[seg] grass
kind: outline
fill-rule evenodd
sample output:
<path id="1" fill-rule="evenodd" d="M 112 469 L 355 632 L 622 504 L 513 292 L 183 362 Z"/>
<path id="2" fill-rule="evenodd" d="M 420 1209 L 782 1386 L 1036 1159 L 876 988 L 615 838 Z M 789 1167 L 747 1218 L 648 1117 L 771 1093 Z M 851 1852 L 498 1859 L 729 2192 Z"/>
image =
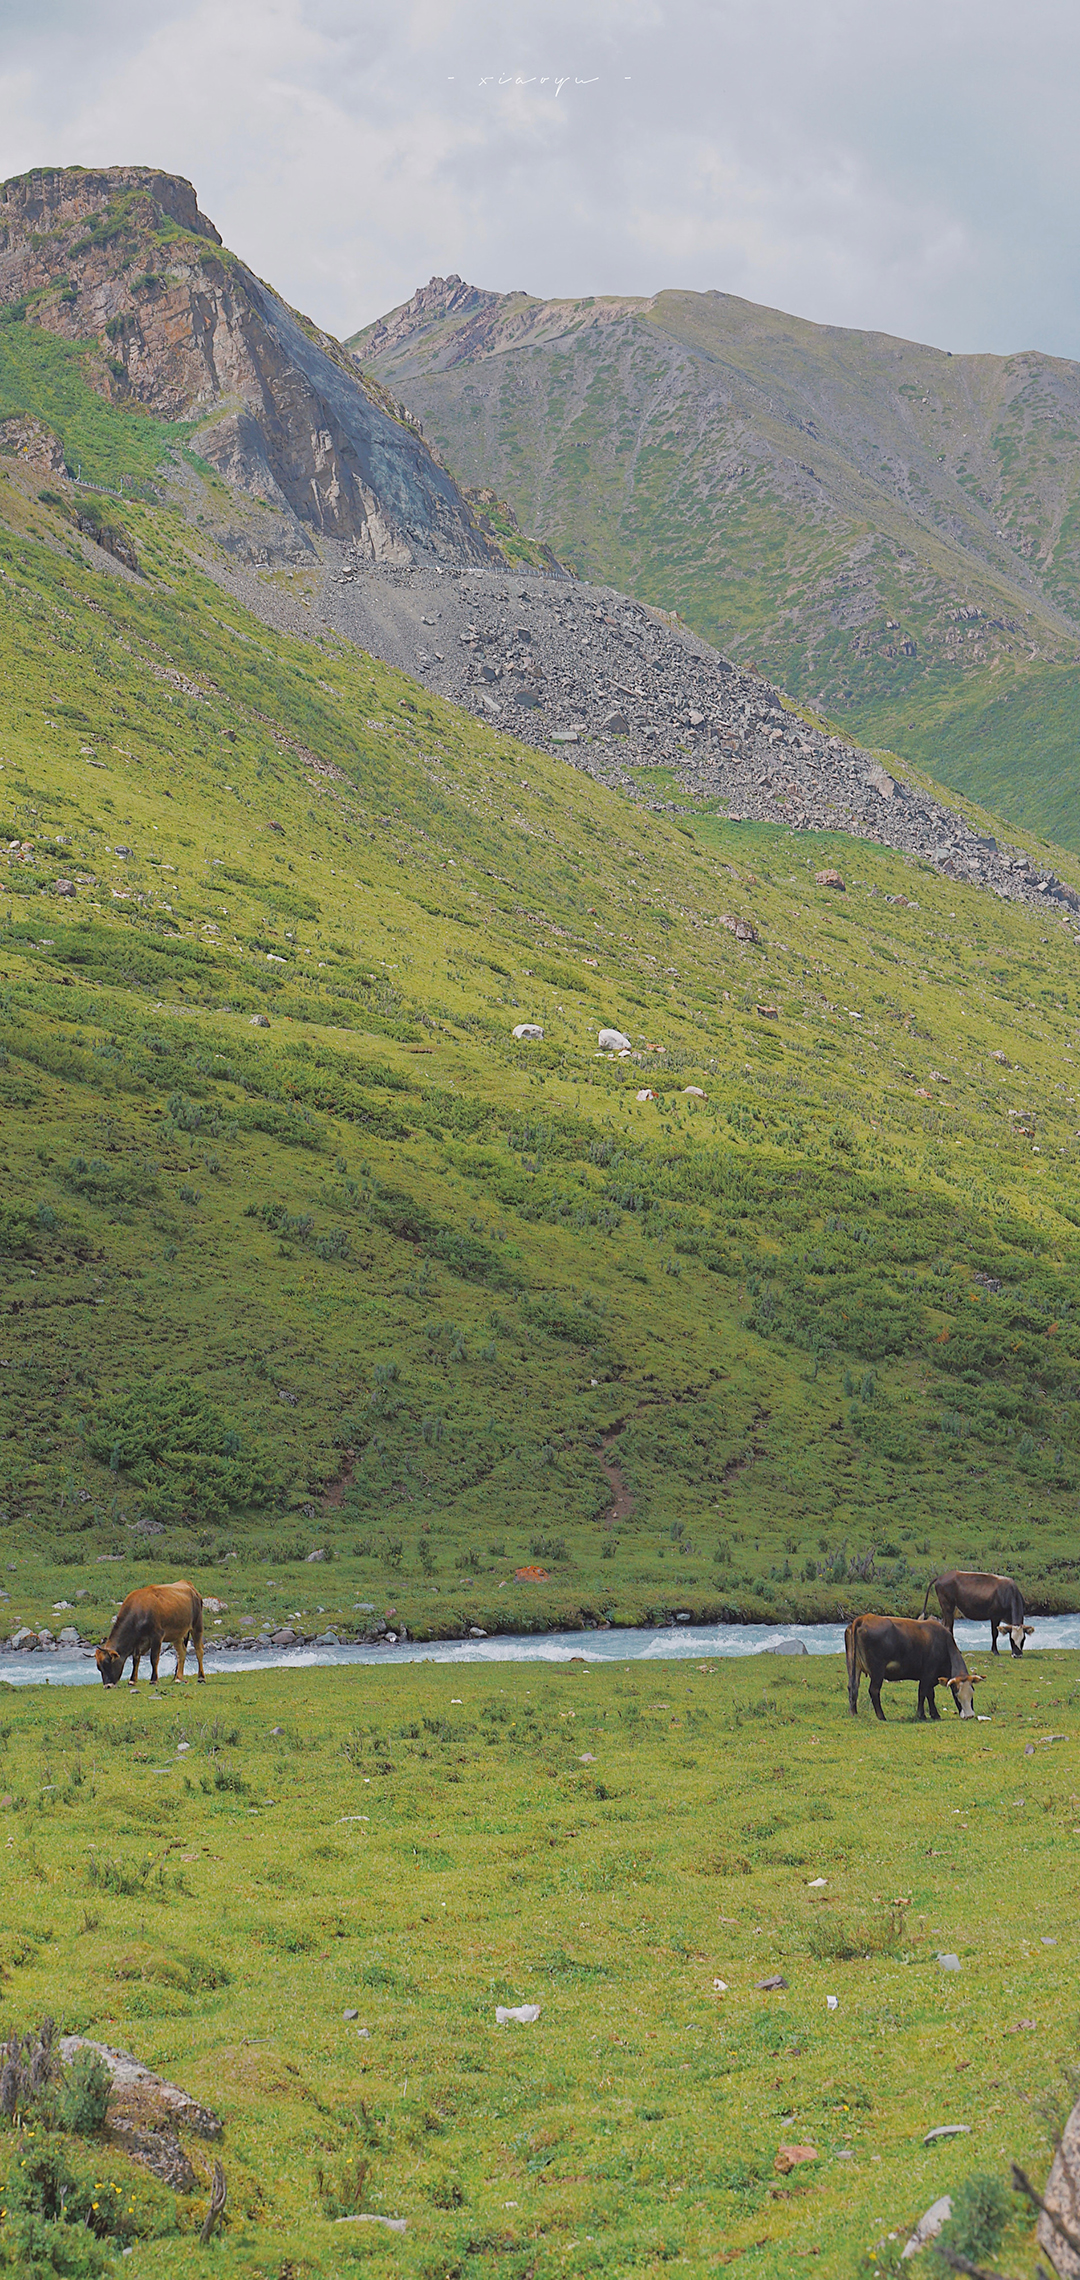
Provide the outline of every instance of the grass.
<path id="1" fill-rule="evenodd" d="M 186 1689 L 11 1693 L 2 1714 L 3 1940 L 0 2033 L 54 2013 L 60 2026 L 127 2048 L 222 2114 L 230 2221 L 212 2253 L 196 2246 L 206 2191 L 180 2202 L 141 2187 L 130 2274 L 328 2275 L 368 2266 L 412 2275 L 709 2272 L 728 2259 L 773 2280 L 808 2259 L 836 2280 L 887 2268 L 888 2240 L 971 2174 L 1008 2181 L 1010 2158 L 1045 2177 L 1050 2116 L 1075 2047 L 1076 1819 L 1068 1739 L 1080 1700 L 1072 1656 L 1047 1654 L 997 1668 L 983 1693 L 990 1724 L 916 1726 L 910 1689 L 886 1688 L 887 1725 L 849 1718 L 840 1662 L 410 1669 L 250 1675 Z M 1017 2207 L 1000 2253 L 1007 2272 L 1031 2275 L 1035 2241 Z M 407 2219 L 405 2236 L 331 2221 L 359 2210 Z M 498 2029 L 495 2006 L 539 2003 L 536 2025 Z M 778 2147 L 810 2143 L 817 2160 L 780 2176 Z M 924 2147 L 927 2130 L 962 2122 L 972 2134 Z M 131 2177 L 115 2156 L 94 2179 Z"/>
<path id="2" fill-rule="evenodd" d="M 70 1600 L 96 1629 L 113 1596 L 101 1558 L 190 1572 L 212 1594 L 259 1588 L 266 1615 L 300 1598 L 299 1563 L 321 1548 L 320 1611 L 350 1623 L 360 1601 L 391 1605 L 419 1633 L 699 1615 L 830 1617 L 881 1595 L 917 1608 L 928 1572 L 946 1562 L 1014 1568 L 1036 1609 L 1075 1605 L 1080 1186 L 1075 1057 L 1076 949 L 1059 922 L 1000 904 L 877 847 L 631 808 L 575 772 L 485 728 L 338 641 L 276 636 L 208 582 L 191 528 L 164 506 L 124 505 L 144 576 L 76 555 L 65 516 L 11 477 L 0 544 L 0 837 L 18 842 L 0 872 L 6 1417 L 0 1476 L 0 1550 L 12 1627 Z M 596 1033 L 613 1019 L 633 1035 L 634 1061 L 597 1059 Z M 814 888 L 814 871 L 838 860 L 845 896 Z M 519 1047 L 509 1031 L 540 1019 L 544 1044 Z M 549 1581 L 518 1586 L 513 1569 L 539 1561 Z M 750 917 L 760 940 L 736 942 L 731 915 Z"/>

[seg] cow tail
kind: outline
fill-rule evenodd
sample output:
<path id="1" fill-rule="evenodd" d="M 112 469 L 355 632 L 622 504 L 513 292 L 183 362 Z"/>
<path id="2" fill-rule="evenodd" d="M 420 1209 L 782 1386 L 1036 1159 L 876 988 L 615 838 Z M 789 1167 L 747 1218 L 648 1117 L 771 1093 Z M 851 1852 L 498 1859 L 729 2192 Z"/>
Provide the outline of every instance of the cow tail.
<path id="1" fill-rule="evenodd" d="M 922 1613 L 922 1618 L 926 1617 L 930 1592 L 934 1585 L 935 1578 L 931 1577 L 927 1584 L 924 1599 L 924 1603 Z"/>

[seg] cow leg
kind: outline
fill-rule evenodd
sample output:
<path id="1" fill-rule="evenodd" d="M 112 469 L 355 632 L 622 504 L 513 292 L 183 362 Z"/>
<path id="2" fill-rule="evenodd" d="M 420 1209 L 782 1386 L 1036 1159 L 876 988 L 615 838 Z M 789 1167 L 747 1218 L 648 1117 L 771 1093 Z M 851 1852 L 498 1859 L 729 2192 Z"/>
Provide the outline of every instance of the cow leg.
<path id="1" fill-rule="evenodd" d="M 158 1671 L 161 1643 L 160 1637 L 154 1636 L 151 1641 L 150 1648 L 151 1670 L 151 1683 L 155 1686 L 158 1682 Z"/>
<path id="2" fill-rule="evenodd" d="M 920 1683 L 919 1698 L 919 1716 L 923 1716 L 923 1705 L 924 1701 L 931 1720 L 940 1723 L 940 1714 L 937 1707 L 935 1690 L 932 1685 L 925 1687 Z"/>
<path id="3" fill-rule="evenodd" d="M 992 1654 L 998 1655 L 998 1624 L 996 1618 L 991 1618 Z"/>
<path id="4" fill-rule="evenodd" d="M 871 1679 L 869 1688 L 871 1702 L 875 1715 L 880 1721 L 885 1722 L 883 1710 L 881 1706 L 880 1693 L 882 1680 Z"/>
<path id="5" fill-rule="evenodd" d="M 176 1658 L 176 1667 L 173 1682 L 183 1680 L 185 1675 L 185 1657 L 187 1641 L 187 1633 L 182 1633 L 174 1643 Z"/>
<path id="6" fill-rule="evenodd" d="M 201 1610 L 192 1627 L 190 1635 L 192 1645 L 197 1659 L 198 1669 L 198 1683 L 205 1683 L 205 1675 L 203 1663 L 203 1629 Z"/>
<path id="7" fill-rule="evenodd" d="M 136 1650 L 133 1655 L 132 1668 L 131 1676 L 129 1682 L 133 1686 L 137 1684 L 141 1658 L 141 1650 Z"/>
<path id="8" fill-rule="evenodd" d="M 853 1666 L 849 1674 L 849 1708 L 852 1716 L 858 1716 L 858 1699 L 861 1674 L 857 1668 Z"/>

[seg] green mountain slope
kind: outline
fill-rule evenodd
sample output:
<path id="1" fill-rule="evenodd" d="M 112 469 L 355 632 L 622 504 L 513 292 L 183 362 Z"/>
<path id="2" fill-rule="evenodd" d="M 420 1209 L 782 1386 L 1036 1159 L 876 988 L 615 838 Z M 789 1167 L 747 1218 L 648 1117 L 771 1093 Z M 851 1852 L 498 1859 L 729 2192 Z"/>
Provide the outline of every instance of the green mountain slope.
<path id="1" fill-rule="evenodd" d="M 886 1589 L 910 1599 L 938 1559 L 1017 1566 L 1038 1605 L 1076 1600 L 1080 1216 L 1075 951 L 1068 927 L 851 840 L 651 814 L 441 701 L 336 637 L 275 635 L 209 581 L 197 522 L 152 499 L 96 503 L 100 533 L 135 547 L 137 574 L 74 525 L 87 495 L 8 461 L 0 483 L 0 832 L 5 1392 L 0 1534 L 15 1618 L 45 1586 L 101 1604 L 103 1554 L 192 1569 L 204 1583 L 328 1550 L 338 1604 L 393 1598 L 410 1627 L 443 1629 L 697 1610 L 828 1612 Z M 117 457 L 144 432 L 138 410 L 98 405 Z M 597 1057 L 598 1029 L 612 1021 L 631 1035 L 631 1058 Z M 847 892 L 815 884 L 815 870 L 839 862 Z"/>
<path id="2" fill-rule="evenodd" d="M 908 341 L 814 325 L 719 293 L 663 292 L 651 300 L 551 302 L 476 293 L 456 279 L 434 280 L 409 303 L 352 339 L 360 363 L 399 392 L 459 476 L 504 488 L 521 520 L 579 569 L 681 613 L 701 635 L 842 720 L 861 741 L 906 755 L 970 797 L 994 800 L 1009 816 L 1080 846 L 1080 551 L 1080 366 L 1041 355 L 955 356 Z"/>

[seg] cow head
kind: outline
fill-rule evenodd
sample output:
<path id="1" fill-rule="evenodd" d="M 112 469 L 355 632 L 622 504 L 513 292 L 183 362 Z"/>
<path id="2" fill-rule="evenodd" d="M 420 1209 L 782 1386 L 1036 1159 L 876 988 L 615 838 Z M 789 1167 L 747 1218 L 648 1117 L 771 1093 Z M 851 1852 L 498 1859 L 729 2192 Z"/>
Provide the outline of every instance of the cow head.
<path id="1" fill-rule="evenodd" d="M 1008 1627 L 1011 1651 L 1014 1656 L 1022 1655 L 1026 1638 L 1033 1634 L 1033 1626 L 1022 1624 Z"/>
<path id="2" fill-rule="evenodd" d="M 946 1679 L 942 1682 L 952 1687 L 955 1706 L 961 1719 L 970 1719 L 975 1717 L 973 1702 L 973 1686 L 980 1682 L 982 1674 L 965 1674 Z"/>
<path id="3" fill-rule="evenodd" d="M 107 1686 L 115 1686 L 121 1679 L 125 1661 L 107 1643 L 97 1646 L 95 1660 L 103 1682 Z"/>

